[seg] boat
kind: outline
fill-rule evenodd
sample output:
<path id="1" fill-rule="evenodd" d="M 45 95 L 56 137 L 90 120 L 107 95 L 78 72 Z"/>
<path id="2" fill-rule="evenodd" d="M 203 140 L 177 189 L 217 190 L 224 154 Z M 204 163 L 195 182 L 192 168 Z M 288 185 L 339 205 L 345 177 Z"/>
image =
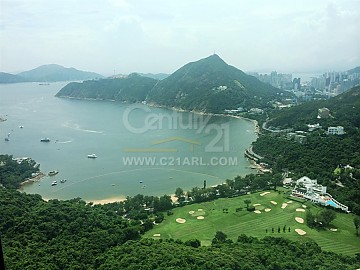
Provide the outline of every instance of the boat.
<path id="1" fill-rule="evenodd" d="M 56 180 L 52 182 L 51 186 L 53 186 L 57 185 L 57 181 Z"/>
<path id="2" fill-rule="evenodd" d="M 9 138 L 5 138 L 5 141 L 9 141 Z"/>
<path id="3" fill-rule="evenodd" d="M 47 174 L 50 176 L 53 176 L 59 173 L 58 171 L 54 170 L 55 171 L 51 171 Z"/>
<path id="4" fill-rule="evenodd" d="M 86 157 L 91 158 L 97 158 L 96 154 L 90 154 Z"/>
<path id="5" fill-rule="evenodd" d="M 19 128 L 21 128 L 21 129 L 25 127 L 22 125 L 20 125 Z"/>
<path id="6" fill-rule="evenodd" d="M 64 183 L 68 180 L 65 179 L 62 179 L 61 178 L 60 183 Z"/>
<path id="7" fill-rule="evenodd" d="M 50 142 L 50 139 L 48 138 L 44 138 L 39 141 L 43 142 Z"/>

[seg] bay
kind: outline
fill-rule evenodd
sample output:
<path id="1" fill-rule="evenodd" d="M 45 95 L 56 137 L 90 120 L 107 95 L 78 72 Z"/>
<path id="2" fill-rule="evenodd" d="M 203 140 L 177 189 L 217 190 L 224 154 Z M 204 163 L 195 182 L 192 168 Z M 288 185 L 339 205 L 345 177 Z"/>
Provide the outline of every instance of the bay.
<path id="1" fill-rule="evenodd" d="M 128 104 L 119 102 L 69 99 L 54 96 L 67 82 L 60 82 L 47 85 L 35 83 L 7 84 L 0 85 L 0 117 L 8 119 L 0 124 L 0 154 L 9 154 L 15 157 L 30 157 L 41 164 L 40 169 L 45 173 L 54 170 L 60 171 L 57 175 L 43 177 L 40 182 L 23 186 L 23 192 L 40 194 L 46 199 L 69 199 L 79 197 L 87 201 L 94 201 L 115 198 L 119 199 L 138 194 L 151 195 L 172 194 L 178 186 L 188 190 L 195 186 L 202 187 L 205 179 L 207 186 L 218 184 L 236 176 L 251 173 L 249 163 L 243 156 L 244 151 L 256 138 L 254 124 L 250 121 L 231 117 L 202 115 L 189 112 L 180 112 L 162 108 L 150 107 L 144 104 Z M 40 142 L 41 138 L 51 138 L 49 143 Z M 98 157 L 94 159 L 87 157 L 92 153 Z M 55 179 L 59 183 L 55 186 L 50 186 Z M 66 179 L 66 183 L 60 183 L 60 179 Z M 4 141 L 7 136 L 10 141 Z"/>

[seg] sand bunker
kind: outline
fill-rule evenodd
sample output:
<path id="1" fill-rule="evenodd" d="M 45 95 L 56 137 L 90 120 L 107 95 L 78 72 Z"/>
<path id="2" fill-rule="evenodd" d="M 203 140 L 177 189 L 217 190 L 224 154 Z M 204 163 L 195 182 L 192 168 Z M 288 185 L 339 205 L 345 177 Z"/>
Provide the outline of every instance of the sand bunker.
<path id="1" fill-rule="evenodd" d="M 195 211 L 189 211 L 190 216 L 191 215 L 195 213 Z"/>
<path id="2" fill-rule="evenodd" d="M 335 228 L 330 228 L 330 231 L 336 232 L 338 230 Z"/>
<path id="3" fill-rule="evenodd" d="M 304 235 L 307 233 L 301 229 L 295 229 L 296 232 L 300 235 Z"/>
<path id="4" fill-rule="evenodd" d="M 199 209 L 196 211 L 202 212 L 203 210 L 204 209 Z"/>
<path id="5" fill-rule="evenodd" d="M 263 196 L 270 193 L 271 192 L 266 191 L 268 192 L 264 192 L 259 195 L 262 196 Z"/>
<path id="6" fill-rule="evenodd" d="M 177 223 L 181 223 L 182 224 L 186 222 L 186 220 L 182 218 L 177 218 L 176 221 Z"/>
<path id="7" fill-rule="evenodd" d="M 293 203 L 293 201 L 288 201 L 287 204 L 289 204 Z"/>
<path id="8" fill-rule="evenodd" d="M 307 208 L 307 206 L 306 205 L 302 205 L 303 208 Z"/>
<path id="9" fill-rule="evenodd" d="M 287 203 L 283 203 L 281 207 L 282 209 L 286 208 L 288 204 Z"/>
<path id="10" fill-rule="evenodd" d="M 299 223 L 304 223 L 304 219 L 299 217 L 295 217 L 295 220 Z"/>
<path id="11" fill-rule="evenodd" d="M 297 208 L 296 211 L 299 212 L 305 212 L 305 209 L 301 208 Z"/>
<path id="12" fill-rule="evenodd" d="M 257 210 L 255 210 L 254 213 L 261 214 L 261 211 Z"/>
<path id="13" fill-rule="evenodd" d="M 204 216 L 198 216 L 197 219 L 199 220 L 203 220 L 204 218 Z"/>
<path id="14" fill-rule="evenodd" d="M 254 207 L 262 205 L 260 204 L 253 204 Z"/>
<path id="15" fill-rule="evenodd" d="M 267 212 L 271 211 L 271 208 L 267 208 L 263 211 Z"/>
<path id="16" fill-rule="evenodd" d="M 277 205 L 277 202 L 273 201 L 270 201 L 272 204 Z"/>
<path id="17" fill-rule="evenodd" d="M 158 233 L 159 234 L 154 234 L 153 237 L 160 237 L 162 235 Z"/>

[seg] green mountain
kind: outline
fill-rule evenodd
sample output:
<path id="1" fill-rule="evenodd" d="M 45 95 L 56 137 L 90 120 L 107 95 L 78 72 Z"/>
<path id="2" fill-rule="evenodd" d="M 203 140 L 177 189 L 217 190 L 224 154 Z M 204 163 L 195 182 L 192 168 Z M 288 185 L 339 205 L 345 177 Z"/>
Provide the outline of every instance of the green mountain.
<path id="1" fill-rule="evenodd" d="M 170 107 L 176 107 L 188 110 L 193 110 L 207 112 L 222 112 L 226 109 L 234 109 L 240 106 L 245 108 L 258 107 L 265 107 L 270 100 L 276 99 L 289 94 L 267 84 L 261 82 L 254 77 L 246 74 L 238 69 L 225 63 L 218 55 L 215 54 L 195 62 L 188 63 L 168 77 L 159 82 L 148 94 L 147 101 Z"/>
<path id="2" fill-rule="evenodd" d="M 250 76 L 239 70 L 227 64 L 217 55 L 212 56 L 187 64 L 166 78 L 159 81 L 133 74 L 125 78 L 101 80 L 94 82 L 85 82 L 82 84 L 70 84 L 60 91 L 57 96 L 66 97 L 105 99 L 119 100 L 132 102 L 145 100 L 150 103 L 164 106 L 181 108 L 187 110 L 194 110 L 198 111 L 220 113 L 227 109 L 234 109 L 241 107 L 248 109 L 255 107 L 259 107 L 263 108 L 269 106 L 269 101 L 283 98 L 291 94 L 261 82 L 254 77 Z"/>
<path id="3" fill-rule="evenodd" d="M 61 81 L 82 80 L 86 80 L 99 78 L 103 78 L 103 76 L 97 73 L 81 71 L 74 68 L 66 68 L 62 66 L 54 64 L 48 65 L 43 65 L 34 69 L 16 74 L 19 76 L 24 78 L 28 81 L 39 82 L 50 82 Z"/>
<path id="4" fill-rule="evenodd" d="M 25 82 L 26 80 L 25 78 L 15 75 L 7 73 L 1 72 L 0 73 L 0 83 L 16 83 Z"/>
<path id="5" fill-rule="evenodd" d="M 129 75 L 128 77 L 113 79 L 89 80 L 82 83 L 78 83 L 74 82 L 70 83 L 60 90 L 56 95 L 58 97 L 87 98 L 106 100 L 115 100 L 131 102 L 137 102 L 145 100 L 149 90 L 154 87 L 157 81 L 154 79 L 144 77 L 134 73 Z"/>
<path id="6" fill-rule="evenodd" d="M 320 123 L 324 126 L 333 125 L 341 125 L 350 128 L 355 127 L 360 128 L 360 86 L 352 88 L 348 91 L 330 99 L 323 101 L 317 101 L 305 103 L 298 106 L 283 110 L 277 111 L 270 115 L 271 121 L 269 121 L 268 126 L 270 126 L 285 128 L 293 127 L 300 129 L 306 129 L 306 124 Z M 318 114 L 318 109 L 322 108 L 325 107 L 329 109 L 332 117 L 320 119 L 317 118 Z"/>

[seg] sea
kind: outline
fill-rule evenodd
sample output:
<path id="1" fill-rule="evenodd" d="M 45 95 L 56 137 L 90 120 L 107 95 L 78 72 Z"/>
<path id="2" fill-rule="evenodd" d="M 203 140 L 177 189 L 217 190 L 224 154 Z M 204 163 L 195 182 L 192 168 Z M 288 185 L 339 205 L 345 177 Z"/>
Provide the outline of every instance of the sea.
<path id="1" fill-rule="evenodd" d="M 86 201 L 95 201 L 118 198 L 140 194 L 157 196 L 174 193 L 176 188 L 180 187 L 185 191 L 195 187 L 211 186 L 222 183 L 239 175 L 244 175 L 253 172 L 248 161 L 244 156 L 244 152 L 257 137 L 254 123 L 248 120 L 219 115 L 207 115 L 150 106 L 146 104 L 131 104 L 115 101 L 85 100 L 55 97 L 55 94 L 68 82 L 58 82 L 49 84 L 29 83 L 7 84 L 0 85 L 0 117 L 7 120 L 0 123 L 0 154 L 9 154 L 15 158 L 30 157 L 40 164 L 40 170 L 46 175 L 38 181 L 21 186 L 22 192 L 39 194 L 45 199 L 64 199 L 81 198 Z M 49 171 L 59 171 L 55 176 L 48 176 Z M 45 138 L 49 138 L 50 142 L 40 142 Z M 90 158 L 93 153 L 97 158 Z M 51 185 L 55 180 L 58 185 Z"/>

